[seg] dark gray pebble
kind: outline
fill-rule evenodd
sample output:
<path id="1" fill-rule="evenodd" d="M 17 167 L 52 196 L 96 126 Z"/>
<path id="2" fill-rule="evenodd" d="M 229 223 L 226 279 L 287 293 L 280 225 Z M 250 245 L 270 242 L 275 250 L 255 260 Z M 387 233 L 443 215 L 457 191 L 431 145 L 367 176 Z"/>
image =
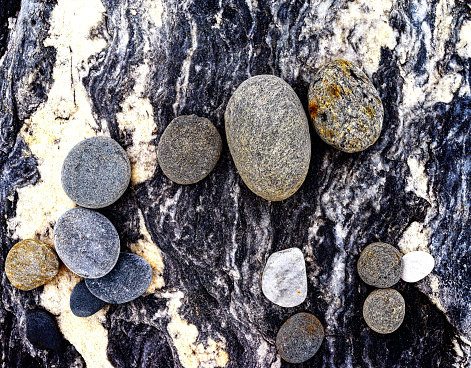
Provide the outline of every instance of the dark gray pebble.
<path id="1" fill-rule="evenodd" d="M 81 277 L 92 278 L 102 277 L 112 270 L 118 260 L 120 248 L 120 242 L 118 234 L 115 228 L 107 218 L 98 212 L 88 209 L 78 207 L 69 210 L 60 216 L 54 228 L 54 241 L 57 254 L 67 267 Z"/>
<path id="2" fill-rule="evenodd" d="M 289 363 L 302 363 L 314 356 L 320 347 L 324 338 L 324 330 L 322 325 L 318 319 L 313 315 L 309 313 L 298 313 L 291 317 L 283 324 L 278 333 L 276 339 L 276 347 L 282 358 Z"/>
<path id="3" fill-rule="evenodd" d="M 363 308 L 363 316 L 368 326 L 376 332 L 383 334 L 391 333 L 399 328 L 403 321 L 405 313 L 405 303 L 404 299 L 400 293 L 393 289 L 377 289 L 370 294 L 365 301 Z"/>
<path id="4" fill-rule="evenodd" d="M 129 159 L 124 149 L 115 141 L 108 137 L 101 136 L 86 139 L 74 146 L 65 158 L 62 168 L 61 176 L 62 186 L 67 195 L 76 203 L 81 206 L 89 208 L 101 208 L 110 205 L 122 196 L 129 184 L 131 173 L 131 168 Z"/>
<path id="5" fill-rule="evenodd" d="M 71 294 L 70 299 L 70 307 L 72 312 L 75 316 L 82 317 L 88 317 L 94 314 L 100 310 L 105 307 L 106 303 L 98 298 L 91 294 L 86 285 L 84 279 L 75 286 Z"/>
<path id="6" fill-rule="evenodd" d="M 48 313 L 42 310 L 31 310 L 26 312 L 26 337 L 37 349 L 45 349 L 60 350 L 63 338 L 58 328 L 54 317 Z"/>
<path id="7" fill-rule="evenodd" d="M 142 295 L 150 285 L 152 280 L 152 269 L 149 263 L 143 258 L 131 253 L 121 253 L 117 263 L 114 269 L 104 277 L 96 279 L 85 279 L 85 283 L 92 294 L 110 304 L 119 304 L 131 301 Z"/>
<path id="8" fill-rule="evenodd" d="M 392 286 L 398 282 L 402 274 L 403 266 L 402 255 L 396 248 L 386 243 L 377 242 L 369 245 L 364 249 L 360 255 L 357 265 L 357 268 L 359 275 L 363 281 L 369 285 L 381 288 L 387 288 Z"/>
<path id="9" fill-rule="evenodd" d="M 207 119 L 193 115 L 176 117 L 167 127 L 162 135 L 158 146 L 157 155 L 159 164 L 165 175 L 171 180 L 179 184 L 193 184 L 205 178 L 214 168 L 219 158 L 222 148 L 222 141 L 219 133 L 212 123 Z"/>

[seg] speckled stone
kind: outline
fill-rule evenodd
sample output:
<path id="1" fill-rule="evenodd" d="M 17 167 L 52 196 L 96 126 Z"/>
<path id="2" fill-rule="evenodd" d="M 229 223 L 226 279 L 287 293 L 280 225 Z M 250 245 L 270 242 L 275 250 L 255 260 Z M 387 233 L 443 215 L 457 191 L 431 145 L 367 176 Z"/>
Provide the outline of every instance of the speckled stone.
<path id="1" fill-rule="evenodd" d="M 401 253 L 394 247 L 386 243 L 378 242 L 368 245 L 361 253 L 357 264 L 357 268 L 359 275 L 363 281 L 369 285 L 381 288 L 388 288 L 395 284 L 400 280 L 403 268 L 403 263 Z"/>
<path id="2" fill-rule="evenodd" d="M 276 337 L 276 347 L 279 353 L 284 360 L 290 363 L 302 363 L 314 356 L 319 349 L 324 338 L 324 330 L 322 325 L 318 319 L 313 315 L 309 313 L 298 313 L 287 320 L 280 329 Z"/>
<path id="3" fill-rule="evenodd" d="M 219 133 L 212 123 L 207 119 L 193 115 L 176 117 L 167 127 L 161 137 L 158 147 L 157 154 L 159 165 L 166 176 L 171 180 L 179 184 L 193 184 L 205 178 L 213 169 L 217 163 L 222 149 L 222 141 Z"/>
<path id="4" fill-rule="evenodd" d="M 435 265 L 435 261 L 433 256 L 427 252 L 421 251 L 414 251 L 404 255 L 402 258 L 403 260 L 403 269 L 401 277 L 403 281 L 410 282 L 416 282 L 421 280 L 431 273 Z"/>
<path id="5" fill-rule="evenodd" d="M 352 63 L 342 60 L 335 60 L 324 65 L 319 69 L 313 79 L 308 92 L 309 104 L 309 110 L 315 130 L 326 143 L 340 150 L 351 153 L 364 150 L 376 142 L 381 132 L 383 120 L 383 108 L 379 94 L 365 73 Z"/>
<path id="6" fill-rule="evenodd" d="M 288 198 L 296 192 L 303 182 L 306 176 L 310 161 L 311 145 L 308 122 L 302 104 L 293 89 L 284 81 L 276 76 L 268 75 L 260 75 L 248 79 L 240 85 L 229 100 L 225 113 L 225 122 L 228 145 L 236 167 L 244 183 L 256 194 L 267 200 L 278 201 Z"/>
<path id="7" fill-rule="evenodd" d="M 262 290 L 265 296 L 272 302 L 283 307 L 293 307 L 302 303 L 305 299 L 307 295 L 307 279 L 305 263 L 303 254 L 301 250 L 297 248 L 290 248 L 285 250 L 273 253 L 269 258 L 263 272 L 262 279 Z"/>
<path id="8" fill-rule="evenodd" d="M 72 312 L 75 316 L 82 317 L 88 317 L 94 314 L 100 310 L 105 307 L 106 303 L 93 295 L 88 289 L 86 285 L 84 279 L 76 285 L 72 291 L 70 298 L 70 308 Z"/>
<path id="9" fill-rule="evenodd" d="M 125 150 L 115 141 L 108 137 L 101 136 L 86 139 L 74 146 L 65 158 L 62 168 L 61 176 L 62 186 L 67 195 L 76 203 L 82 207 L 93 208 L 102 208 L 110 205 L 122 196 L 129 184 L 131 175 L 131 169 L 130 162 Z"/>
<path id="10" fill-rule="evenodd" d="M 31 290 L 44 284 L 58 273 L 59 265 L 59 260 L 54 250 L 47 244 L 38 240 L 25 239 L 14 245 L 10 250 L 5 261 L 5 270 L 8 280 L 17 288 L 23 290 Z"/>
<path id="11" fill-rule="evenodd" d="M 42 349 L 60 350 L 63 338 L 58 328 L 54 317 L 48 313 L 42 310 L 31 310 L 26 312 L 26 337 L 37 349 Z"/>
<path id="12" fill-rule="evenodd" d="M 110 304 L 119 304 L 131 301 L 142 295 L 150 285 L 152 280 L 152 269 L 149 263 L 143 258 L 131 253 L 121 253 L 118 261 L 114 269 L 104 277 L 97 279 L 85 279 L 85 283 L 92 294 Z"/>
<path id="13" fill-rule="evenodd" d="M 383 334 L 391 333 L 395 331 L 399 328 L 403 321 L 405 313 L 405 303 L 404 299 L 400 293 L 393 289 L 377 289 L 370 294 L 365 301 L 363 308 L 363 317 L 370 328 L 376 332 Z"/>
<path id="14" fill-rule="evenodd" d="M 107 218 L 98 212 L 88 209 L 77 207 L 67 211 L 58 219 L 54 229 L 54 240 L 57 253 L 67 267 L 81 277 L 92 278 L 98 278 L 104 276 L 112 270 L 118 260 L 120 248 L 120 242 L 118 234 L 115 228 Z"/>

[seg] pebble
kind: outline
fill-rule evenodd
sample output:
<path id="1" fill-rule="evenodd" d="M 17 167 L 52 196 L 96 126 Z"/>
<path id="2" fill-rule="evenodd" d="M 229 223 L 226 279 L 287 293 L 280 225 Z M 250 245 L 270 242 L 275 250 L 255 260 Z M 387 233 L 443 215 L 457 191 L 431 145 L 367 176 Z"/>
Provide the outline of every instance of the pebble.
<path id="1" fill-rule="evenodd" d="M 276 337 L 276 347 L 283 360 L 289 363 L 302 363 L 314 356 L 319 349 L 324 338 L 324 330 L 322 325 L 318 319 L 313 315 L 309 313 L 298 313 L 287 320 L 280 329 Z"/>
<path id="2" fill-rule="evenodd" d="M 86 285 L 84 279 L 76 285 L 72 291 L 70 298 L 70 308 L 72 312 L 75 316 L 82 317 L 87 317 L 91 316 L 100 310 L 105 307 L 106 303 L 98 298 L 91 294 Z"/>
<path id="3" fill-rule="evenodd" d="M 167 177 L 174 182 L 180 184 L 193 184 L 203 179 L 213 170 L 219 159 L 222 148 L 222 142 L 220 134 L 211 122 L 207 119 L 193 115 L 176 117 L 167 127 L 162 135 L 158 146 L 157 155 L 158 161 L 162 170 Z"/>
<path id="4" fill-rule="evenodd" d="M 351 153 L 364 150 L 376 142 L 381 132 L 384 112 L 381 100 L 377 91 L 372 83 L 363 71 L 350 62 L 342 60 L 335 60 L 324 65 L 319 69 L 313 79 L 308 92 L 309 110 L 315 130 L 326 143 L 342 151 Z"/>
<path id="5" fill-rule="evenodd" d="M 377 289 L 370 294 L 365 301 L 363 308 L 363 316 L 366 322 L 371 329 L 381 334 L 386 334 L 391 333 L 398 329 L 402 323 L 405 315 L 405 303 L 404 299 L 400 293 L 393 289 Z"/>
<path id="6" fill-rule="evenodd" d="M 401 277 L 405 282 L 416 282 L 421 280 L 431 273 L 435 265 L 434 257 L 430 254 L 426 252 L 422 251 L 414 251 L 404 255 L 402 258 L 403 260 L 403 269 Z"/>
<path id="7" fill-rule="evenodd" d="M 131 301 L 139 297 L 147 290 L 151 283 L 152 279 L 152 269 L 149 263 L 143 258 L 131 253 L 121 253 L 118 261 L 114 269 L 104 277 L 96 279 L 84 279 L 89 291 L 98 298 L 110 304 L 119 304 Z"/>
<path id="8" fill-rule="evenodd" d="M 288 198 L 296 192 L 303 182 L 307 174 L 310 162 L 311 146 L 308 121 L 301 103 L 293 89 L 284 81 L 276 76 L 268 75 L 259 75 L 248 79 L 240 85 L 229 100 L 225 113 L 225 123 L 228 145 L 236 167 L 242 179 L 251 191 L 269 201 L 278 201 Z"/>
<path id="9" fill-rule="evenodd" d="M 102 208 L 110 205 L 122 196 L 129 184 L 131 175 L 131 169 L 130 162 L 125 150 L 115 141 L 108 137 L 100 136 L 83 140 L 72 148 L 65 159 L 62 168 L 61 176 L 62 186 L 67 195 L 79 206 L 90 208 Z"/>
<path id="10" fill-rule="evenodd" d="M 388 244 L 380 242 L 369 244 L 361 253 L 357 265 L 358 272 L 362 280 L 369 285 L 381 288 L 388 288 L 395 284 L 400 280 L 403 268 L 403 263 L 401 253 L 394 247 Z"/>
<path id="11" fill-rule="evenodd" d="M 63 338 L 58 328 L 54 317 L 42 310 L 31 310 L 26 312 L 26 337 L 36 348 L 41 349 L 59 350 L 61 347 Z"/>
<path id="12" fill-rule="evenodd" d="M 25 239 L 14 245 L 10 250 L 5 261 L 5 268 L 6 276 L 13 286 L 21 290 L 31 290 L 44 284 L 51 279 L 58 273 L 59 265 L 58 257 L 52 247 L 41 241 L 37 240 Z"/>
<path id="13" fill-rule="evenodd" d="M 107 218 L 98 212 L 88 209 L 77 207 L 67 211 L 61 215 L 56 224 L 54 230 L 54 240 L 57 254 L 67 267 L 79 276 L 89 278 L 98 278 L 104 276 L 112 270 L 118 260 L 120 249 L 120 242 L 118 234 L 115 228 Z"/>
<path id="14" fill-rule="evenodd" d="M 283 307 L 293 307 L 302 303 L 305 299 L 307 295 L 307 279 L 305 263 L 303 254 L 301 250 L 297 248 L 291 248 L 285 250 L 273 253 L 268 260 L 262 275 L 262 290 L 265 296 L 272 302 Z"/>

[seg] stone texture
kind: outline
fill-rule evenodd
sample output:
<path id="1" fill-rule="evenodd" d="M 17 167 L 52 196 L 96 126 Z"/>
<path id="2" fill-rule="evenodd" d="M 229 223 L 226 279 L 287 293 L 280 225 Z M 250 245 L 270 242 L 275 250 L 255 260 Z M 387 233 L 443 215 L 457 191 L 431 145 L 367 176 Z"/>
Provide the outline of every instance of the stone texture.
<path id="1" fill-rule="evenodd" d="M 110 205 L 122 196 L 129 184 L 131 176 L 131 168 L 129 158 L 123 148 L 115 141 L 109 137 L 101 136 L 84 139 L 72 148 L 65 159 L 62 167 L 61 178 L 62 186 L 67 195 L 76 203 L 80 206 L 90 208 L 102 208 Z"/>
<path id="2" fill-rule="evenodd" d="M 99 213 L 88 209 L 77 207 L 67 211 L 58 219 L 54 229 L 54 239 L 56 251 L 60 258 L 69 269 L 81 277 L 94 278 L 98 278 L 104 276 L 112 270 L 118 260 L 120 248 L 120 240 L 117 232 L 114 226 L 106 217 Z"/>
<path id="3" fill-rule="evenodd" d="M 239 86 L 230 98 L 225 111 L 225 123 L 228 145 L 236 167 L 244 183 L 256 194 L 270 201 L 278 201 L 288 198 L 296 192 L 306 177 L 310 162 L 311 146 L 308 124 L 304 110 L 298 97 L 292 88 L 284 81 L 276 76 L 268 75 L 260 75 L 248 79 Z"/>
<path id="4" fill-rule="evenodd" d="M 58 273 L 59 265 L 59 260 L 54 250 L 47 244 L 38 240 L 26 239 L 14 245 L 10 250 L 5 261 L 5 272 L 8 279 L 16 288 L 23 290 L 31 290 L 44 284 L 51 279 Z"/>
<path id="5" fill-rule="evenodd" d="M 372 82 L 362 70 L 352 63 L 344 60 L 334 60 L 320 67 L 309 86 L 309 111 L 316 131 L 324 142 L 340 150 L 351 153 L 364 150 L 376 142 L 381 132 L 384 112 L 380 97 Z"/>
<path id="6" fill-rule="evenodd" d="M 429 253 L 422 251 L 414 251 L 406 254 L 402 257 L 403 261 L 403 269 L 401 277 L 403 281 L 410 282 L 416 282 L 421 280 L 431 273 L 435 265 L 435 261 L 433 257 Z"/>
<path id="7" fill-rule="evenodd" d="M 361 253 L 357 265 L 358 274 L 363 281 L 369 285 L 381 288 L 387 288 L 392 286 L 400 280 L 403 268 L 402 255 L 396 248 L 388 244 L 380 242 L 376 242 L 367 246 Z"/>
<path id="8" fill-rule="evenodd" d="M 405 303 L 404 299 L 400 293 L 393 289 L 377 289 L 370 294 L 365 300 L 363 308 L 363 316 L 368 326 L 373 330 L 381 334 L 388 334 L 397 330 L 401 325 L 404 319 L 405 311 Z"/>
<path id="9" fill-rule="evenodd" d="M 320 347 L 324 338 L 324 330 L 322 325 L 318 319 L 313 315 L 309 313 L 299 313 L 289 318 L 281 327 L 276 337 L 276 346 L 279 353 L 284 360 L 290 363 L 302 363 L 306 361 L 316 354 Z"/>
<path id="10" fill-rule="evenodd" d="M 265 296 L 272 302 L 283 307 L 293 307 L 303 303 L 307 295 L 307 280 L 305 263 L 302 251 L 297 248 L 290 248 L 288 249 L 271 254 L 264 269 L 262 277 L 262 290 Z"/>
<path id="11" fill-rule="evenodd" d="M 72 291 L 70 298 L 70 308 L 73 314 L 79 317 L 87 317 L 91 316 L 100 310 L 105 307 L 106 303 L 98 298 L 91 294 L 86 285 L 84 279 L 76 285 Z"/>
<path id="12" fill-rule="evenodd" d="M 26 337 L 36 348 L 41 349 L 60 350 L 63 338 L 58 328 L 54 317 L 45 311 L 41 310 L 31 310 L 26 312 Z"/>
<path id="13" fill-rule="evenodd" d="M 222 141 L 218 131 L 208 119 L 193 115 L 177 117 L 168 125 L 160 139 L 157 154 L 159 165 L 166 176 L 171 180 L 179 184 L 193 184 L 205 178 L 214 168 L 219 158 L 222 148 Z"/>
<path id="14" fill-rule="evenodd" d="M 131 301 L 142 295 L 148 288 L 152 280 L 152 269 L 149 263 L 143 258 L 131 253 L 121 253 L 117 263 L 113 270 L 103 277 L 95 279 L 85 279 L 86 285 L 90 292 L 98 298 L 110 304 L 119 304 Z"/>

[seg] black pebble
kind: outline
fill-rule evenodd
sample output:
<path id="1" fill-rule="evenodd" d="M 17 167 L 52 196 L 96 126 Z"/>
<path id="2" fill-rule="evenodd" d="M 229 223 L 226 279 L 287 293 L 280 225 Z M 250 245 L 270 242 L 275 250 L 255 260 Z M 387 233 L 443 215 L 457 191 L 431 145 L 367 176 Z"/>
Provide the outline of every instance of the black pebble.
<path id="1" fill-rule="evenodd" d="M 60 350 L 63 338 L 58 328 L 54 317 L 48 313 L 42 310 L 31 310 L 26 312 L 26 337 L 37 349 L 45 349 Z"/>
<path id="2" fill-rule="evenodd" d="M 94 314 L 103 308 L 107 303 L 103 301 L 91 294 L 87 287 L 84 280 L 82 280 L 75 286 L 71 294 L 70 299 L 70 307 L 72 312 L 75 316 L 82 317 L 88 317 Z"/>

